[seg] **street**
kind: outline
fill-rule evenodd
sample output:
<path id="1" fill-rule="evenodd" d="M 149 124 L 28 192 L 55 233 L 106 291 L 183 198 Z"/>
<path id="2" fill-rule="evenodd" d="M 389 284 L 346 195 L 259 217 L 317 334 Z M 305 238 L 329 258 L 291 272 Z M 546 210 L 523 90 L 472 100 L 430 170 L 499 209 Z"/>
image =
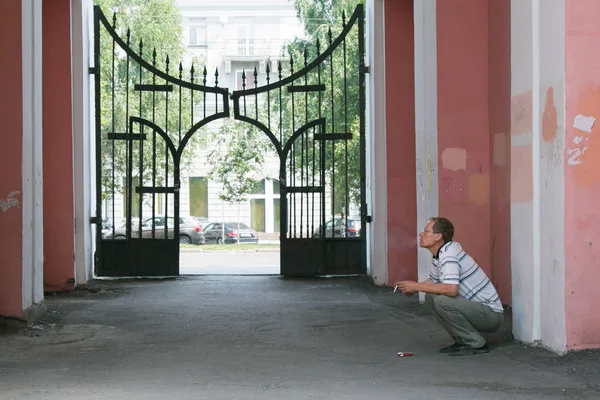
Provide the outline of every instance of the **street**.
<path id="1" fill-rule="evenodd" d="M 279 274 L 280 270 L 280 251 L 240 252 L 229 251 L 218 252 L 182 251 L 180 254 L 180 275 L 220 274 L 227 275 L 247 275 L 270 274 Z"/>

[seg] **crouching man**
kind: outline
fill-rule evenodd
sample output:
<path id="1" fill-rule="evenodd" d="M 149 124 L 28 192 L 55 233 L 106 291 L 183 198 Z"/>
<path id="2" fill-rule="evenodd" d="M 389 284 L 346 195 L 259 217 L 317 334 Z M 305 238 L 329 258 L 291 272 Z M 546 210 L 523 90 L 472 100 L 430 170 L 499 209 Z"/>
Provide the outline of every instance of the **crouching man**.
<path id="1" fill-rule="evenodd" d="M 455 356 L 485 353 L 489 351 L 486 343 L 480 332 L 489 333 L 497 331 L 501 327 L 503 320 L 503 307 L 496 290 L 484 272 L 473 259 L 464 251 L 459 243 L 452 241 L 454 233 L 453 224 L 446 218 L 436 217 L 430 219 L 419 236 L 419 246 L 432 252 L 433 258 L 428 279 L 420 283 L 412 281 L 401 281 L 394 283 L 404 294 L 410 296 L 417 292 L 425 292 L 426 302 L 442 325 L 454 340 L 454 344 L 440 349 L 440 352 Z"/>

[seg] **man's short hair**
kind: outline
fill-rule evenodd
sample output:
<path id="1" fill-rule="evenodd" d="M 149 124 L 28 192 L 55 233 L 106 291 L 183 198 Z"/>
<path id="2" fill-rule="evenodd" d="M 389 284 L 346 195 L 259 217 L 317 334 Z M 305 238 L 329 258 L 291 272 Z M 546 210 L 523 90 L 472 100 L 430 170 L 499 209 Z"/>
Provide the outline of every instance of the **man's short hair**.
<path id="1" fill-rule="evenodd" d="M 442 237 L 445 243 L 449 242 L 453 240 L 454 231 L 454 227 L 451 221 L 445 218 L 441 217 L 431 217 L 430 221 L 434 222 L 432 229 L 434 233 L 438 233 L 442 234 Z"/>

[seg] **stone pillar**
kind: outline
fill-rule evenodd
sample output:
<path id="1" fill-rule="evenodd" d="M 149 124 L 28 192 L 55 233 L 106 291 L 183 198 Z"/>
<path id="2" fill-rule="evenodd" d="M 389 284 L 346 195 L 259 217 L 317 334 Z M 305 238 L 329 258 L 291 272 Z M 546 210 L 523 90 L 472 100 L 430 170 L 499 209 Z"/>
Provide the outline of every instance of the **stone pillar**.
<path id="1" fill-rule="evenodd" d="M 564 0 L 544 0 L 542 5 L 540 0 L 512 0 L 511 5 L 512 46 L 511 123 L 511 247 L 513 314 L 513 330 L 516 338 L 528 342 L 540 342 L 560 353 L 565 351 L 565 317 L 564 208 L 564 175 L 563 158 L 564 126 L 565 44 Z"/>
<path id="2" fill-rule="evenodd" d="M 387 258 L 388 272 L 387 283 L 391 284 L 400 279 L 417 279 L 416 224 L 416 187 L 415 178 L 416 170 L 415 147 L 415 44 L 414 6 L 412 1 L 385 1 L 385 105 L 386 109 L 385 120 L 385 148 L 387 201 L 386 205 L 387 213 Z"/>
<path id="3" fill-rule="evenodd" d="M 93 274 L 93 266 L 94 232 L 93 227 L 90 223 L 92 204 L 95 193 L 92 180 L 92 167 L 95 154 L 92 150 L 94 139 L 92 126 L 94 126 L 93 101 L 91 87 L 91 80 L 94 76 L 89 74 L 89 68 L 92 63 L 93 49 L 90 48 L 92 42 L 93 28 L 93 0 L 72 0 L 71 24 L 72 28 L 71 52 L 72 56 L 72 107 L 73 125 L 74 205 L 75 247 L 75 275 L 76 285 L 84 285 Z"/>
<path id="4" fill-rule="evenodd" d="M 376 284 L 382 285 L 387 283 L 388 271 L 387 236 L 387 181 L 385 152 L 386 130 L 385 118 L 386 112 L 385 81 L 385 51 L 384 0 L 368 0 L 366 4 L 366 31 L 367 35 L 366 48 L 367 65 L 371 69 L 366 81 L 367 107 L 367 190 L 369 210 L 373 222 L 362 229 L 369 229 L 367 248 L 369 267 L 369 274 Z"/>
<path id="5" fill-rule="evenodd" d="M 417 237 L 419 230 L 423 228 L 430 217 L 438 215 L 438 105 L 437 101 L 438 91 L 437 27 L 437 0 L 414 0 L 414 6 L 415 36 L 414 40 L 415 66 L 414 72 L 415 88 L 415 132 L 416 196 L 416 220 L 411 237 L 406 238 L 407 242 L 414 243 L 414 248 L 418 247 Z M 419 249 L 417 253 L 418 269 L 417 277 L 420 282 L 428 278 L 431 256 L 427 250 Z M 421 292 L 420 299 L 424 301 L 424 296 Z M 414 217 L 410 217 L 409 221 L 414 221 Z"/>
<path id="6" fill-rule="evenodd" d="M 5 59 L 12 62 L 0 62 L 0 76 L 4 77 L 3 94 L 0 98 L 0 118 L 3 122 L 0 128 L 2 143 L 0 147 L 0 266 L 0 315 L 22 316 L 22 275 L 23 271 L 22 252 L 23 210 L 22 206 L 23 196 L 22 164 L 23 152 L 23 99 L 22 26 L 21 1 L 0 2 L 0 49 Z"/>
<path id="7" fill-rule="evenodd" d="M 22 58 L 22 149 L 21 169 L 22 185 L 22 244 L 21 248 L 22 272 L 21 278 L 22 290 L 22 296 L 21 309 L 25 315 L 43 301 L 43 261 L 44 256 L 43 235 L 43 191 L 42 116 L 42 5 L 40 1 L 34 0 L 21 0 L 22 30 L 21 40 Z"/>
<path id="8" fill-rule="evenodd" d="M 74 286 L 74 224 L 73 191 L 72 103 L 71 96 L 71 9 L 70 0 L 43 1 L 43 80 L 44 178 L 44 284 L 47 291 L 68 289 Z"/>

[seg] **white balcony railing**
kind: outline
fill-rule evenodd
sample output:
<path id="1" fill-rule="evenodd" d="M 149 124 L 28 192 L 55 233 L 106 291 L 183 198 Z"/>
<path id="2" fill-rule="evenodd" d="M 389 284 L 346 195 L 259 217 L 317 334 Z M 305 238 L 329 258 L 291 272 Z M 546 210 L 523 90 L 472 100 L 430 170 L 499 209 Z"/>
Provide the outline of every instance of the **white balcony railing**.
<path id="1" fill-rule="evenodd" d="M 234 57 L 275 57 L 281 54 L 283 42 L 279 40 L 261 39 L 231 39 L 226 42 L 225 56 Z"/>

